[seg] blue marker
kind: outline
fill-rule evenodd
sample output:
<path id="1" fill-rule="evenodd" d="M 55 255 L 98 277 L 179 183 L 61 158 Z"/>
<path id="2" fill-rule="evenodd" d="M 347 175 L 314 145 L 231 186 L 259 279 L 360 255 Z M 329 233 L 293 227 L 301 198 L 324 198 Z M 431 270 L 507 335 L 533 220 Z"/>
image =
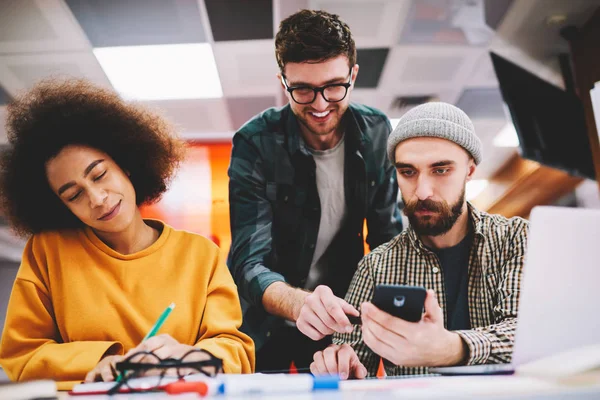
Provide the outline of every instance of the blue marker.
<path id="1" fill-rule="evenodd" d="M 260 374 L 234 375 L 226 374 L 219 377 L 223 381 L 219 387 L 218 392 L 225 395 L 256 394 L 271 393 L 276 393 L 309 392 L 317 390 L 327 390 L 338 389 L 340 380 L 338 376 L 334 375 L 330 376 L 320 376 L 316 377 L 310 374 Z"/>

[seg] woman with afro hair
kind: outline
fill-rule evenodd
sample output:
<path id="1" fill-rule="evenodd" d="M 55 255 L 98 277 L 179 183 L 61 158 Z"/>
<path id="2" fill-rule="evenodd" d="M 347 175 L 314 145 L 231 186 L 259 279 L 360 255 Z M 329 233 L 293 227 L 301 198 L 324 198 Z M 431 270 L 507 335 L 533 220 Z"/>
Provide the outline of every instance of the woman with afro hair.
<path id="1" fill-rule="evenodd" d="M 251 339 L 239 331 L 242 317 L 236 287 L 215 245 L 203 236 L 175 229 L 161 221 L 143 219 L 138 206 L 157 200 L 166 189 L 184 155 L 184 145 L 174 137 L 171 127 L 159 117 L 140 107 L 123 101 L 115 94 L 80 80 L 48 80 L 41 83 L 8 105 L 7 131 L 10 145 L 0 158 L 0 199 L 3 212 L 17 235 L 29 237 L 12 291 L 0 347 L 0 363 L 11 380 L 52 379 L 59 382 L 59 389 L 68 389 L 80 381 L 113 380 L 115 363 L 138 351 L 151 351 L 162 359 L 186 357 L 187 361 L 202 361 L 214 357 L 222 359 L 224 373 L 251 373 L 254 368 L 254 347 Z M 175 309 L 160 330 L 162 334 L 140 343 L 158 317 L 171 302 L 177 303 Z"/>

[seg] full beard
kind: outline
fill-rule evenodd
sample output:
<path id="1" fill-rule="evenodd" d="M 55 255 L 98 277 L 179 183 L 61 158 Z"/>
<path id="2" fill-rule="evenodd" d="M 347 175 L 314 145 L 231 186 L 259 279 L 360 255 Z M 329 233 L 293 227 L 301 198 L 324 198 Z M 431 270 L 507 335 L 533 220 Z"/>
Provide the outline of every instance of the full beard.
<path id="1" fill-rule="evenodd" d="M 445 201 L 434 201 L 430 199 L 422 200 L 417 200 L 410 202 L 404 201 L 405 207 L 403 211 L 408 218 L 410 223 L 414 230 L 418 235 L 429 236 L 439 236 L 448 232 L 454 225 L 463 212 L 463 206 L 465 202 L 465 188 L 462 192 L 458 199 L 454 204 L 450 205 Z M 419 217 L 414 213 L 417 211 L 429 211 L 438 213 L 438 215 L 427 215 Z"/>

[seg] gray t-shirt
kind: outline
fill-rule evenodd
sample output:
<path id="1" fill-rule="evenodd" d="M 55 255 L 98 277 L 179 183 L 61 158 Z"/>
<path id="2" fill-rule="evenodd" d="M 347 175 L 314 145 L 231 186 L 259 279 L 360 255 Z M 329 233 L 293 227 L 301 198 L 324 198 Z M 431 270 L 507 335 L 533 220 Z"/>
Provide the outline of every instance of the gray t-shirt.
<path id="1" fill-rule="evenodd" d="M 316 179 L 321 209 L 321 214 L 317 241 L 308 277 L 305 288 L 312 291 L 322 280 L 327 263 L 327 250 L 340 229 L 347 214 L 344 189 L 344 164 L 345 152 L 344 135 L 334 148 L 322 151 L 310 149 L 316 164 Z"/>

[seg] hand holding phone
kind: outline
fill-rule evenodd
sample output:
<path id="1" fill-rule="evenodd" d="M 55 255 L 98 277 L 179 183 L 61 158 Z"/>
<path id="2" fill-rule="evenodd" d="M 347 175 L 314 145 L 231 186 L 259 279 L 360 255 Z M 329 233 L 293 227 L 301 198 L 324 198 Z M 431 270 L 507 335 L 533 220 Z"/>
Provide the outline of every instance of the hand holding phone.
<path id="1" fill-rule="evenodd" d="M 410 322 L 417 322 L 421 320 L 424 309 L 424 304 L 427 293 L 424 287 L 397 285 L 384 285 L 382 284 L 375 287 L 372 303 L 378 308 L 394 316 Z"/>
<path id="2" fill-rule="evenodd" d="M 410 322 L 417 322 L 421 319 L 424 308 L 424 304 L 426 296 L 426 289 L 422 287 L 399 285 L 387 285 L 382 284 L 376 285 L 372 302 L 377 308 L 394 316 Z M 362 321 L 360 316 L 356 316 L 346 315 L 352 325 L 361 325 Z"/>
<path id="3" fill-rule="evenodd" d="M 460 336 L 456 333 L 447 330 L 444 325 L 444 313 L 438 302 L 434 291 L 418 287 L 394 285 L 378 285 L 375 289 L 372 301 L 361 304 L 362 336 L 364 343 L 375 353 L 395 365 L 401 365 L 406 367 L 456 365 L 465 359 L 465 346 Z"/>

